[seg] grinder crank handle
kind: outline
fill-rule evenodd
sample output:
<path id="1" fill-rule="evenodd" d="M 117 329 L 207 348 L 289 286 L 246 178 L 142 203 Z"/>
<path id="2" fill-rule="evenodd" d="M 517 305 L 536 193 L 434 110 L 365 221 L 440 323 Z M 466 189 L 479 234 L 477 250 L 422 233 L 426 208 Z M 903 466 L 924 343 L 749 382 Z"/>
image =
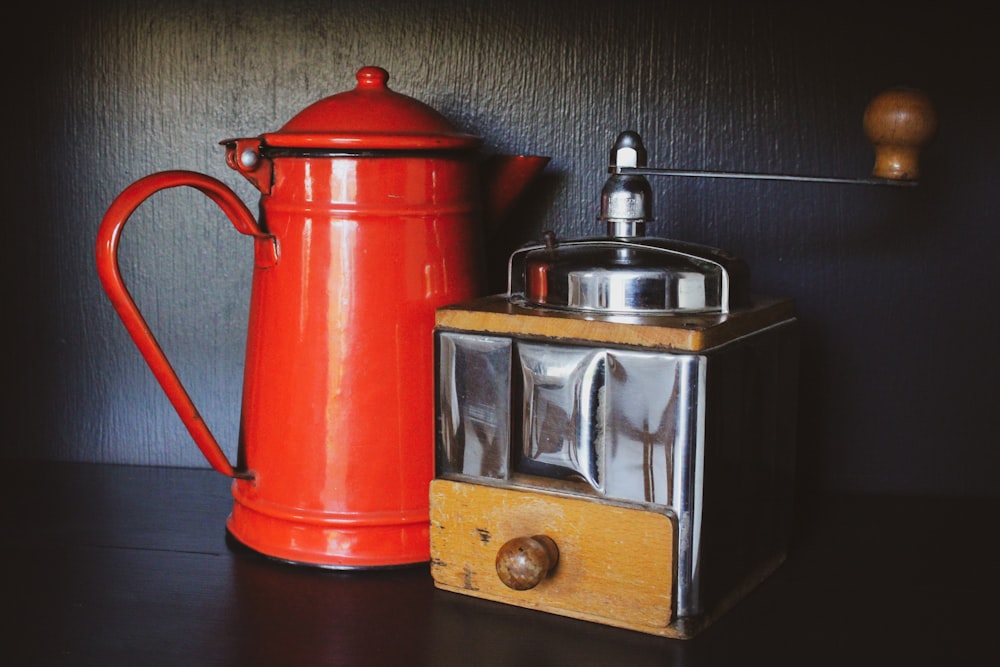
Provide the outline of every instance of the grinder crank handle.
<path id="1" fill-rule="evenodd" d="M 174 170 L 152 174 L 133 183 L 116 198 L 106 213 L 99 229 L 96 247 L 97 268 L 101 282 L 117 313 L 185 426 L 204 456 L 215 470 L 229 477 L 252 478 L 251 472 L 234 469 L 205 423 L 169 362 L 124 284 L 118 262 L 118 251 L 121 234 L 127 220 L 143 202 L 157 192 L 179 186 L 193 187 L 212 199 L 223 211 L 238 232 L 255 237 L 255 261 L 258 268 L 265 268 L 277 262 L 276 238 L 262 230 L 247 207 L 230 188 L 217 179 L 192 171 Z"/>
<path id="2" fill-rule="evenodd" d="M 638 165 L 631 153 L 620 155 L 619 150 L 630 150 L 635 139 L 625 137 L 635 133 L 621 133 L 612 150 L 609 172 L 623 174 L 759 180 L 771 180 L 849 184 L 914 186 L 919 178 L 918 158 L 923 148 L 933 137 L 937 129 L 937 116 L 929 97 L 921 90 L 900 86 L 885 90 L 871 100 L 863 115 L 863 128 L 876 153 L 876 159 L 871 178 L 838 178 L 834 177 L 670 169 L 654 168 Z"/>

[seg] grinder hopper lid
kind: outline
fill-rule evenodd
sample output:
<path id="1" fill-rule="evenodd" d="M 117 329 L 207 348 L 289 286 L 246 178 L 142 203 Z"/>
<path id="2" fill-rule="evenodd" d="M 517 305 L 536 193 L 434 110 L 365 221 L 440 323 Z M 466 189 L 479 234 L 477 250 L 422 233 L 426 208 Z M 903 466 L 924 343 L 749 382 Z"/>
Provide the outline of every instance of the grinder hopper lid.
<path id="1" fill-rule="evenodd" d="M 723 250 L 695 244 L 644 236 L 646 223 L 652 219 L 652 197 L 650 185 L 642 174 L 620 172 L 621 167 L 646 167 L 646 152 L 639 135 L 634 132 L 622 132 L 617 138 L 610 154 L 610 175 L 602 189 L 600 219 L 606 223 L 608 236 L 561 241 L 551 232 L 545 232 L 543 243 L 528 245 L 514 252 L 510 258 L 508 291 L 512 301 L 522 305 L 599 314 L 666 314 L 721 313 L 749 304 L 748 268 L 742 260 Z"/>

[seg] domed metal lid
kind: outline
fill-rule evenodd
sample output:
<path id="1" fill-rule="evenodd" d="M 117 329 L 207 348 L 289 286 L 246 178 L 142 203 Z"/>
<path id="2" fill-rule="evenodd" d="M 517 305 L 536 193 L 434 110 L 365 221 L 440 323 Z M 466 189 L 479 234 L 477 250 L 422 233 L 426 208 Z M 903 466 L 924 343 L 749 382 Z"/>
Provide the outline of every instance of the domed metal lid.
<path id="1" fill-rule="evenodd" d="M 748 304 L 748 269 L 743 261 L 720 249 L 657 238 L 594 238 L 557 242 L 550 235 L 545 244 L 527 246 L 512 254 L 509 269 L 509 296 L 515 304 L 598 314 L 670 314 L 725 313 Z"/>
<path id="2" fill-rule="evenodd" d="M 356 74 L 357 88 L 324 98 L 305 108 L 286 123 L 279 131 L 265 134 L 261 137 L 265 146 L 284 148 L 342 150 L 412 150 L 476 148 L 482 143 L 478 137 L 460 132 L 441 114 L 422 102 L 390 90 L 387 85 L 389 74 L 380 67 L 363 67 Z"/>

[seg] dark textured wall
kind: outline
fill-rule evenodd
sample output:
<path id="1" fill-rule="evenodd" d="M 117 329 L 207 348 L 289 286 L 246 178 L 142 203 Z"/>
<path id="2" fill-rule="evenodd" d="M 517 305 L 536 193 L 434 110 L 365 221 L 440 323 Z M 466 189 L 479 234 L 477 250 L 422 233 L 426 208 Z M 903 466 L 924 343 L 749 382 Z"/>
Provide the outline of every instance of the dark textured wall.
<path id="1" fill-rule="evenodd" d="M 996 263 L 998 203 L 997 54 L 988 21 L 951 3 L 919 9 L 906 5 L 698 2 L 350 1 L 80 1 L 60 10 L 31 7 L 3 42 L 6 67 L 4 201 L 7 207 L 7 260 L 4 264 L 5 347 L 2 454 L 15 457 L 189 466 L 205 466 L 102 293 L 93 264 L 96 227 L 114 196 L 135 179 L 163 168 L 195 169 L 227 181 L 255 210 L 256 192 L 225 166 L 219 139 L 273 131 L 315 99 L 351 88 L 357 68 L 373 63 L 389 69 L 391 88 L 428 102 L 465 130 L 484 136 L 487 151 L 530 152 L 553 156 L 546 175 L 493 250 L 491 279 L 501 285 L 503 255 L 547 228 L 568 236 L 601 232 L 594 220 L 606 153 L 617 131 L 634 128 L 645 137 L 653 164 L 664 167 L 865 176 L 873 158 L 860 126 L 865 104 L 880 89 L 902 82 L 925 88 L 937 102 L 942 129 L 924 156 L 925 183 L 917 190 L 761 182 L 657 180 L 654 234 L 722 246 L 748 259 L 756 291 L 795 297 L 803 325 L 800 476 L 804 488 L 854 491 L 994 494 L 999 467 Z M 252 248 L 205 198 L 173 190 L 146 204 L 129 223 L 121 252 L 126 280 L 211 428 L 234 456 Z"/>

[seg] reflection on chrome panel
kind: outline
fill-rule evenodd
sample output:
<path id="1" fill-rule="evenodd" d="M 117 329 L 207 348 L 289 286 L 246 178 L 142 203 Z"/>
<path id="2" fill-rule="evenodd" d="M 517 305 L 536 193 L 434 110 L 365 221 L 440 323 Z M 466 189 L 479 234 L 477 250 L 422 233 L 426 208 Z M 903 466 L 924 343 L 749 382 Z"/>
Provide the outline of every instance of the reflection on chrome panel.
<path id="1" fill-rule="evenodd" d="M 594 494 L 616 499 L 672 505 L 675 453 L 694 445 L 681 414 L 700 375 L 687 367 L 700 363 L 698 356 L 617 349 L 607 349 L 446 332 L 440 335 L 439 392 L 439 471 L 503 480 L 517 472 L 544 485 L 545 479 L 581 482 Z"/>

